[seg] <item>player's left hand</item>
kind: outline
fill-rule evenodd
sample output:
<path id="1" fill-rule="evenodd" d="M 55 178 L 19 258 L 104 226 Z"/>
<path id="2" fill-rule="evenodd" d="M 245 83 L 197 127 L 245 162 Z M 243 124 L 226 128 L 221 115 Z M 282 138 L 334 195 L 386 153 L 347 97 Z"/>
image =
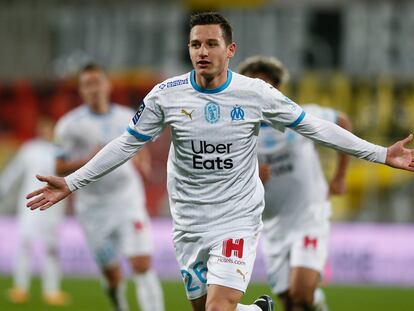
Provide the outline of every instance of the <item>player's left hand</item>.
<path id="1" fill-rule="evenodd" d="M 65 181 L 63 177 L 49 176 L 43 176 L 37 175 L 36 178 L 40 181 L 48 183 L 45 187 L 39 189 L 32 192 L 26 196 L 26 199 L 33 199 L 28 202 L 26 206 L 33 210 L 39 208 L 41 210 L 45 210 L 63 199 L 68 196 L 71 192 Z"/>
<path id="2" fill-rule="evenodd" d="M 410 171 L 414 172 L 414 149 L 405 148 L 406 145 L 410 143 L 413 139 L 413 134 L 410 134 L 408 137 L 402 140 L 398 141 L 388 148 L 386 160 L 385 164 L 392 167 Z"/>

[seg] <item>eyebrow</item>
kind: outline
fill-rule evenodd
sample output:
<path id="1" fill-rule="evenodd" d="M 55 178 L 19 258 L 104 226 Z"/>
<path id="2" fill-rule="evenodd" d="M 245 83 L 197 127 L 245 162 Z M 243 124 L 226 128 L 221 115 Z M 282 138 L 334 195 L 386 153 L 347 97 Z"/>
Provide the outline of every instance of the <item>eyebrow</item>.
<path id="1" fill-rule="evenodd" d="M 205 41 L 210 42 L 219 42 L 219 40 L 217 39 L 208 39 Z M 201 41 L 198 39 L 194 39 L 189 42 L 191 43 L 198 43 Z"/>

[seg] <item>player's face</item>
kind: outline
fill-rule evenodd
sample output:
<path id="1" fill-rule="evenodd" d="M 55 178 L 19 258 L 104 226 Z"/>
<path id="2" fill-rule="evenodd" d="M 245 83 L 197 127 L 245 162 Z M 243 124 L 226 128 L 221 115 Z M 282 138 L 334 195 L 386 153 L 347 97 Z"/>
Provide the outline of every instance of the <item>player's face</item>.
<path id="1" fill-rule="evenodd" d="M 229 59 L 234 56 L 236 48 L 235 42 L 227 45 L 224 39 L 220 25 L 198 25 L 192 28 L 190 33 L 189 52 L 192 64 L 197 74 L 198 74 L 208 79 L 211 79 L 218 75 L 228 68 Z"/>
<path id="2" fill-rule="evenodd" d="M 103 71 L 99 70 L 90 70 L 92 71 L 87 71 L 81 74 L 79 78 L 79 88 L 80 94 L 85 103 L 94 107 L 108 104 L 109 100 L 110 90 L 110 84 L 108 79 L 106 75 Z"/>

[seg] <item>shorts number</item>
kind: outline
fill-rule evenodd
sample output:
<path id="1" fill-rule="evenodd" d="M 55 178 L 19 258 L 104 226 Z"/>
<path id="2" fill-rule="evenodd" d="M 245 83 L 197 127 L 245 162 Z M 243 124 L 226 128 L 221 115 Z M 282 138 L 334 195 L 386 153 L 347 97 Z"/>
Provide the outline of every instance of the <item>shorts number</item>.
<path id="1" fill-rule="evenodd" d="M 207 279 L 203 276 L 203 273 L 205 273 L 209 270 L 204 266 L 202 265 L 204 264 L 201 260 L 194 265 L 192 269 L 199 281 L 204 284 L 207 283 Z M 192 286 L 193 281 L 193 277 L 191 273 L 188 271 L 183 269 L 182 268 L 181 273 L 182 276 L 185 281 L 186 291 L 191 292 L 200 289 L 200 286 L 196 285 L 197 286 Z"/>
<path id="2" fill-rule="evenodd" d="M 207 281 L 206 277 L 203 276 L 203 273 L 207 273 L 208 270 L 207 267 L 203 266 L 203 262 L 201 261 L 195 264 L 193 268 L 194 272 L 199 280 L 203 283 L 207 283 Z M 199 268 L 200 266 L 200 270 Z"/>

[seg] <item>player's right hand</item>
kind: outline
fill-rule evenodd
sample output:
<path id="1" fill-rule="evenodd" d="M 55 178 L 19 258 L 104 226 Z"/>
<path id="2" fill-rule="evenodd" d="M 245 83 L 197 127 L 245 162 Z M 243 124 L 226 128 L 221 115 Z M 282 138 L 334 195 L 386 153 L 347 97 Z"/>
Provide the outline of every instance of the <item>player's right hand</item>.
<path id="1" fill-rule="evenodd" d="M 44 187 L 36 190 L 27 195 L 25 199 L 33 199 L 28 202 L 26 206 L 33 210 L 39 208 L 41 210 L 45 210 L 63 199 L 68 196 L 71 192 L 65 181 L 63 177 L 49 176 L 44 176 L 36 175 L 36 178 L 40 181 L 45 182 L 48 184 Z"/>

